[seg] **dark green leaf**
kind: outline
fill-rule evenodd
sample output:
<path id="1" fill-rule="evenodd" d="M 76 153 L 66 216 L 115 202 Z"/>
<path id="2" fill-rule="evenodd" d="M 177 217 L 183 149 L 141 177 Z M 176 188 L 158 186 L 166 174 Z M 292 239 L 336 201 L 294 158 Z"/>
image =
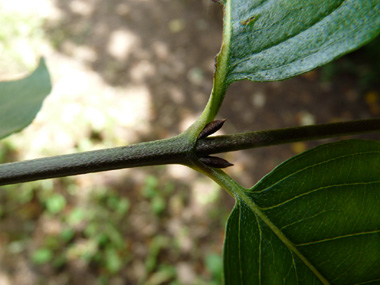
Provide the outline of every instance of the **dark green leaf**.
<path id="1" fill-rule="evenodd" d="M 256 81 L 265 81 L 282 80 L 306 72 L 331 61 L 336 58 L 355 49 L 376 37 L 380 32 L 380 0 L 337 0 L 333 1 L 319 0 L 314 1 L 300 0 L 274 0 L 270 1 L 258 0 L 228 0 L 226 4 L 226 14 L 225 29 L 230 30 L 230 59 L 227 80 L 229 82 L 245 79 Z M 224 39 L 226 43 L 228 33 L 225 32 Z"/>
<path id="2" fill-rule="evenodd" d="M 237 203 L 229 218 L 226 232 L 225 251 L 225 279 L 227 284 L 321 284 L 324 279 L 333 284 L 379 284 L 380 278 L 380 143 L 375 141 L 350 140 L 320 146 L 293 158 L 282 164 L 251 189 L 240 188 L 235 190 L 237 197 Z"/>
<path id="3" fill-rule="evenodd" d="M 43 59 L 41 59 L 38 67 L 33 73 L 23 79 L 5 82 L 0 82 L 0 139 L 24 128 L 32 122 L 42 105 L 43 100 L 51 91 L 51 85 L 49 73 Z"/>

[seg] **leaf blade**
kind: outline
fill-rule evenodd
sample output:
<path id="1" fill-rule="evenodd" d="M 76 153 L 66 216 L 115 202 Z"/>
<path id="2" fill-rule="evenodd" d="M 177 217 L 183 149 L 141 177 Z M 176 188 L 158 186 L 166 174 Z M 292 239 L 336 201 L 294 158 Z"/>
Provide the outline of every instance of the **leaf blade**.
<path id="1" fill-rule="evenodd" d="M 228 221 L 227 228 L 227 234 L 224 251 L 225 255 L 225 261 L 224 268 L 226 284 L 321 284 L 318 279 L 302 261 L 290 250 L 285 245 L 263 221 L 253 214 L 247 206 L 242 203 L 238 203 L 235 207 Z M 239 254 L 230 246 L 237 242 L 231 242 L 230 238 L 235 238 L 233 231 L 237 231 L 233 228 L 237 223 L 233 220 L 237 216 L 244 217 L 244 219 L 253 219 L 248 227 L 240 227 L 238 232 L 239 246 L 243 251 Z M 253 253 L 248 250 L 251 246 L 256 250 Z M 271 243 L 266 242 L 269 239 Z"/>
<path id="2" fill-rule="evenodd" d="M 377 36 L 380 32 L 380 0 L 363 1 L 351 0 L 328 1 L 318 0 L 311 3 L 305 0 L 299 1 L 291 0 L 281 1 L 277 0 L 269 1 L 257 0 L 253 1 L 245 0 L 231 2 L 231 23 L 225 23 L 225 28 L 230 28 L 232 33 L 230 47 L 230 66 L 227 81 L 231 82 L 246 79 L 254 81 L 266 81 L 283 80 L 311 70 L 329 62 L 365 44 Z"/>
<path id="3" fill-rule="evenodd" d="M 31 123 L 40 109 L 45 98 L 51 91 L 51 87 L 50 76 L 44 60 L 41 59 L 37 68 L 28 76 L 19 80 L 3 82 L 0 82 L 0 139 L 5 137 L 24 128 Z"/>
<path id="4" fill-rule="evenodd" d="M 272 275 L 260 273 L 263 277 L 254 284 L 274 284 L 278 282 L 286 284 L 320 284 L 314 272 L 303 259 L 310 263 L 323 276 L 333 284 L 354 284 L 364 282 L 379 282 L 380 246 L 380 170 L 378 166 L 380 162 L 380 143 L 375 141 L 366 141 L 352 140 L 320 146 L 293 158 L 283 163 L 251 189 L 235 189 L 238 202 L 231 214 L 226 230 L 225 259 L 226 284 L 231 284 L 238 273 L 236 258 L 240 254 L 232 251 L 240 250 L 244 254 L 257 252 L 258 247 L 262 248 L 272 246 L 275 250 L 265 250 L 267 261 L 263 259 L 258 266 L 247 259 L 240 260 L 240 264 L 251 263 L 255 270 L 249 269 L 245 274 L 252 274 L 261 268 L 272 268 Z M 252 231 L 258 224 L 261 229 L 261 243 L 257 243 L 257 234 Z M 249 242 L 237 249 L 236 244 L 246 236 L 250 237 Z M 246 221 L 237 227 L 237 211 L 239 211 L 240 219 Z M 242 212 L 241 207 L 245 207 L 249 211 Z M 240 284 L 250 284 L 244 279 Z M 289 267 L 289 272 L 283 269 Z M 260 212 L 264 215 L 262 219 Z"/>

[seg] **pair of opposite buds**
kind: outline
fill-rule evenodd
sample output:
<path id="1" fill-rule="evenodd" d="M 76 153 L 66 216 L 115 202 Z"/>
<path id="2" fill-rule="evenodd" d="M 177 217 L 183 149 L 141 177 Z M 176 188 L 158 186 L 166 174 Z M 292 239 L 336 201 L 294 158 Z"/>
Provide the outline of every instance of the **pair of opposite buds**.
<path id="1" fill-rule="evenodd" d="M 199 161 L 207 166 L 215 168 L 224 168 L 229 167 L 234 165 L 232 164 L 226 160 L 219 157 L 211 156 L 204 156 L 206 157 L 201 157 L 200 156 Z M 207 124 L 203 129 L 198 136 L 198 139 L 202 139 L 205 138 L 219 130 L 222 127 L 226 120 L 222 119 L 223 120 L 215 120 Z"/>

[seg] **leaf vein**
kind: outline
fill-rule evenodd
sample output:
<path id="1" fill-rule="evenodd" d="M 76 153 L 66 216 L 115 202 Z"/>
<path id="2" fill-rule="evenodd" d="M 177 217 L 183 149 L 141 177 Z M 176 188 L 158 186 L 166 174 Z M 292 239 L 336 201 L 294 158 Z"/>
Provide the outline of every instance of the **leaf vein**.
<path id="1" fill-rule="evenodd" d="M 291 177 L 311 168 L 318 166 L 336 161 L 342 159 L 346 159 L 344 158 L 359 156 L 371 154 L 380 154 L 380 151 L 368 151 L 366 152 L 361 152 L 349 154 L 338 156 L 334 158 L 325 160 L 317 163 L 312 164 L 293 172 L 286 176 L 274 182 L 270 185 L 261 190 L 257 191 L 252 191 L 252 193 L 256 194 L 266 192 L 264 191 L 270 190 L 273 186 L 282 182 Z M 253 189 L 252 187 L 251 190 Z"/>
<path id="2" fill-rule="evenodd" d="M 300 220 L 295 221 L 280 228 L 280 230 L 283 230 L 287 228 L 296 224 L 301 223 L 305 221 L 313 219 L 319 216 L 329 212 L 333 212 L 333 210 L 324 210 L 320 212 L 309 217 L 300 219 Z"/>
<path id="3" fill-rule="evenodd" d="M 370 280 L 358 283 L 352 284 L 355 285 L 359 285 L 368 284 L 373 282 L 380 281 L 380 279 L 372 279 L 374 280 Z"/>
<path id="4" fill-rule="evenodd" d="M 349 234 L 333 237 L 315 241 L 313 241 L 305 243 L 295 244 L 295 246 L 299 247 L 313 245 L 315 244 L 327 242 L 341 239 L 345 238 L 349 238 L 364 235 L 369 235 L 376 234 L 380 233 L 380 230 L 372 230 L 374 231 L 361 232 Z"/>
<path id="5" fill-rule="evenodd" d="M 261 208 L 262 210 L 266 210 L 273 209 L 277 207 L 281 206 L 299 198 L 303 197 L 316 192 L 331 188 L 338 187 L 348 186 L 359 185 L 365 185 L 363 186 L 380 183 L 380 180 L 375 180 L 377 181 L 363 182 L 359 182 L 345 183 L 330 185 L 322 187 L 319 187 L 295 196 L 280 203 L 269 207 Z"/>

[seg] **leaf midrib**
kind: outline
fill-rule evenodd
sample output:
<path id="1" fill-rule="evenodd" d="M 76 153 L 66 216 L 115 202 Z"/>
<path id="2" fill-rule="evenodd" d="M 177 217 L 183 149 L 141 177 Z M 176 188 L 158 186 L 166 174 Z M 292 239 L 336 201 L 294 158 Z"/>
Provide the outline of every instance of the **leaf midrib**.
<path id="1" fill-rule="evenodd" d="M 251 199 L 245 189 L 241 186 L 236 187 L 237 185 L 233 188 L 235 197 L 240 203 L 244 203 L 251 209 L 253 213 L 265 223 L 282 242 L 290 251 L 295 253 L 298 257 L 322 283 L 326 285 L 330 283 L 316 268 L 297 248 L 268 217 L 261 210 Z"/>

